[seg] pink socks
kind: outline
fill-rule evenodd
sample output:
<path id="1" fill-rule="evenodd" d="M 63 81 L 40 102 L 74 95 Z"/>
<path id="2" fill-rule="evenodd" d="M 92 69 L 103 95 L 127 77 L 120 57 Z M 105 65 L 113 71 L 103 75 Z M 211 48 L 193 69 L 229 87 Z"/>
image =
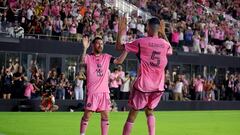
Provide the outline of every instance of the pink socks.
<path id="1" fill-rule="evenodd" d="M 127 121 L 124 126 L 123 133 L 122 135 L 130 135 L 132 128 L 134 123 L 129 122 Z"/>
<path id="2" fill-rule="evenodd" d="M 147 119 L 148 129 L 149 135 L 155 135 L 155 117 L 152 115 L 148 116 Z"/>
<path id="3" fill-rule="evenodd" d="M 86 120 L 83 118 L 81 119 L 80 128 L 80 134 L 85 134 L 88 124 L 88 120 Z"/>
<path id="4" fill-rule="evenodd" d="M 107 120 L 102 119 L 101 122 L 101 132 L 102 134 L 100 135 L 108 135 L 109 123 L 109 121 Z"/>

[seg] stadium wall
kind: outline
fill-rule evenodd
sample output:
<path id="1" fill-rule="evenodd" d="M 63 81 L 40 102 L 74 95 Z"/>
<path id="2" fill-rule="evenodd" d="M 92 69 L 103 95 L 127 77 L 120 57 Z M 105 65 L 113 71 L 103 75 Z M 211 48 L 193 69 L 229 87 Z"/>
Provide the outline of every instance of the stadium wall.
<path id="1" fill-rule="evenodd" d="M 177 101 L 164 101 L 160 102 L 156 109 L 158 111 L 175 111 L 204 110 L 240 110 L 240 101 L 215 101 L 211 102 L 203 101 L 181 101 L 183 102 Z M 0 111 L 33 111 L 37 112 L 40 111 L 40 100 L 24 100 L 17 99 L 13 100 L 0 100 Z M 72 100 L 56 100 L 56 105 L 60 106 L 59 107 L 59 111 L 68 111 L 72 109 L 76 111 L 82 111 L 84 103 L 80 101 Z M 129 109 L 127 106 L 127 101 L 125 100 L 121 100 L 123 101 L 116 101 L 118 109 L 118 111 L 128 110 Z"/>
<path id="2" fill-rule="evenodd" d="M 2 40 L 0 40 L 0 51 L 11 52 L 20 52 L 39 53 L 48 54 L 69 55 L 73 55 L 80 56 L 80 55 L 82 51 L 82 47 L 80 43 L 74 42 L 64 42 L 52 40 L 47 40 L 25 39 L 20 39 L 19 42 L 9 42 L 12 40 L 8 39 L 8 41 Z M 240 68 L 240 57 L 212 55 L 191 53 L 178 52 L 170 57 L 169 58 L 169 63 L 175 63 L 194 64 L 198 65 L 196 64 L 224 67 Z M 104 49 L 104 52 L 110 53 L 114 56 L 119 56 L 120 53 L 115 50 L 115 46 L 111 45 L 106 45 Z M 129 59 L 137 59 L 136 55 L 131 54 L 126 58 Z M 88 50 L 91 51 L 91 49 Z"/>

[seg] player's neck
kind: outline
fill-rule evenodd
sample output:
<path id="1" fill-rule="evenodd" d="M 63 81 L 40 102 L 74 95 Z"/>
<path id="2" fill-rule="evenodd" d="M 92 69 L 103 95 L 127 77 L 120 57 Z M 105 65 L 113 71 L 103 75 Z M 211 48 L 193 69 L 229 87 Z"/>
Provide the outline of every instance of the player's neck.
<path id="1" fill-rule="evenodd" d="M 158 33 L 148 33 L 148 37 L 158 37 Z"/>
<path id="2" fill-rule="evenodd" d="M 94 52 L 93 54 L 96 56 L 99 56 L 103 53 L 98 53 Z"/>

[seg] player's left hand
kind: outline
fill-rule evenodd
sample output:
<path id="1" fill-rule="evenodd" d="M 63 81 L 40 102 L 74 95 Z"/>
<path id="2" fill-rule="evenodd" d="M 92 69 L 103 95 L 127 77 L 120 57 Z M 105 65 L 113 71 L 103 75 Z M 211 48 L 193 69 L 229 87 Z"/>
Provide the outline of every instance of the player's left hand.
<path id="1" fill-rule="evenodd" d="M 83 36 L 82 43 L 84 48 L 87 49 L 89 48 L 90 44 L 89 38 L 86 36 L 84 38 Z"/>

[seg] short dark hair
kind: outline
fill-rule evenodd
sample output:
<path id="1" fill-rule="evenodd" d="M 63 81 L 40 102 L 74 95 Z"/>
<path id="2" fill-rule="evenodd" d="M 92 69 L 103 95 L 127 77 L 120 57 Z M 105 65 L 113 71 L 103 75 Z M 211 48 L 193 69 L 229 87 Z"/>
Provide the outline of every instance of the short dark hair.
<path id="1" fill-rule="evenodd" d="M 157 32 L 159 30 L 160 24 L 160 20 L 159 19 L 154 17 L 154 18 L 149 19 L 148 22 L 149 27 L 155 32 Z"/>
<path id="2" fill-rule="evenodd" d="M 100 37 L 95 37 L 93 41 L 91 42 L 94 44 L 95 44 L 97 40 L 104 40 Z"/>
<path id="3" fill-rule="evenodd" d="M 160 20 L 158 18 L 154 17 L 150 19 L 149 18 L 148 23 L 150 25 L 160 25 Z"/>

